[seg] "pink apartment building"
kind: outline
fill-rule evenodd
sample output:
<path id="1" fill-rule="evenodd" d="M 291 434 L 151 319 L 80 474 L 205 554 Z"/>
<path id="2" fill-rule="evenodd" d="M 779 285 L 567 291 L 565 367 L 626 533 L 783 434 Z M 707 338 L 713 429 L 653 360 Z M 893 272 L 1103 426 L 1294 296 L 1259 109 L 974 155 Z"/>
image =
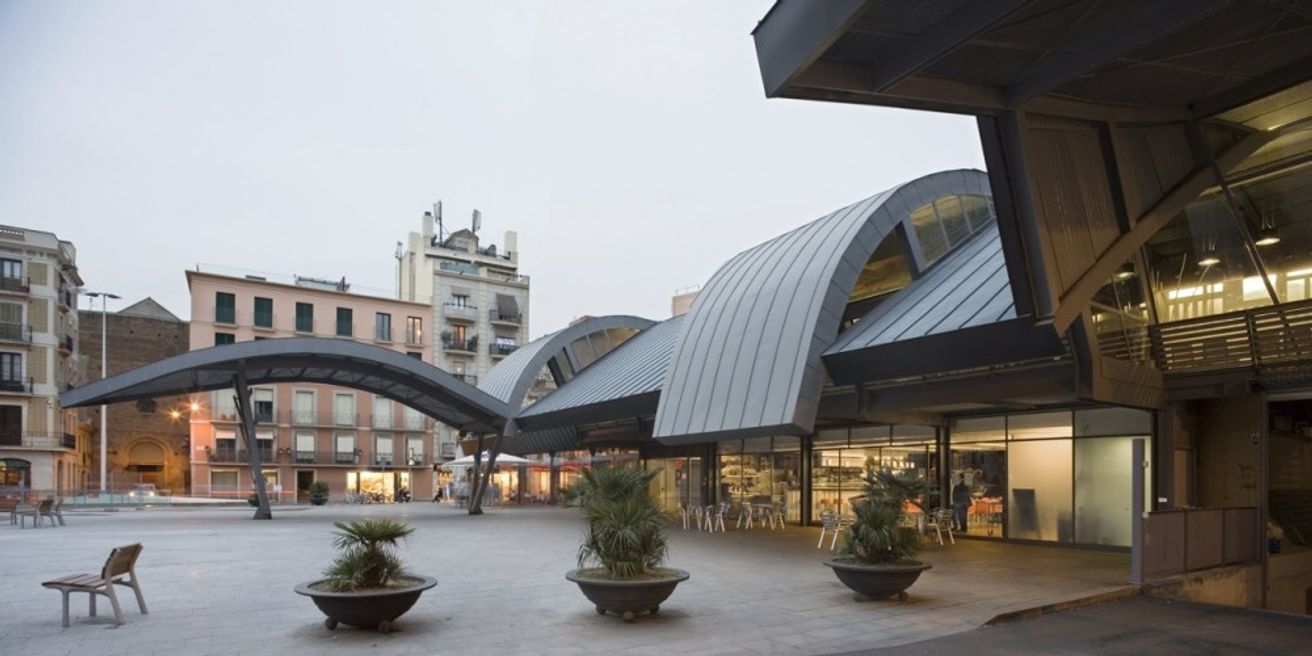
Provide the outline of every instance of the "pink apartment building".
<path id="1" fill-rule="evenodd" d="M 432 498 L 434 477 L 433 420 L 392 400 L 347 388 L 313 384 L 284 384 L 252 387 L 252 403 L 268 491 L 282 502 L 305 501 L 312 482 L 325 481 L 332 499 L 363 493 L 377 500 L 393 501 L 404 488 L 416 499 Z M 431 305 L 351 293 L 346 283 L 297 277 L 280 283 L 261 276 L 235 276 L 187 270 L 191 302 L 190 347 L 191 351 L 240 341 L 311 336 L 354 340 L 397 350 L 429 363 L 432 359 Z M 231 391 L 200 393 L 192 405 L 190 448 L 193 492 L 200 495 L 244 497 L 253 490 L 248 454 L 242 441 Z"/>

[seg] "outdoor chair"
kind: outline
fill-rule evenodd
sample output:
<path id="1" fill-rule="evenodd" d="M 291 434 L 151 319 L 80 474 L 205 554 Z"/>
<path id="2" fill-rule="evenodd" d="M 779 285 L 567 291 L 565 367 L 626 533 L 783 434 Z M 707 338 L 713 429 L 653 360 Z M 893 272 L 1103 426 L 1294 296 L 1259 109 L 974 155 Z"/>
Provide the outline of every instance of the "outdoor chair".
<path id="1" fill-rule="evenodd" d="M 687 506 L 680 503 L 679 510 L 683 531 L 689 530 L 690 518 L 692 514 L 692 510 Z"/>
<path id="2" fill-rule="evenodd" d="M 713 532 L 717 530 L 721 532 L 726 532 L 725 516 L 728 511 L 729 504 L 723 502 L 717 505 L 707 506 L 704 512 L 705 516 L 705 521 L 704 526 L 706 531 Z"/>
<path id="3" fill-rule="evenodd" d="M 104 595 L 108 597 L 113 608 L 116 624 L 122 626 L 125 622 L 114 586 L 119 585 L 129 587 L 134 591 L 141 614 L 148 614 L 142 591 L 134 568 L 143 546 L 140 543 L 114 548 L 99 575 L 87 574 L 77 574 L 42 583 L 43 587 L 59 590 L 63 596 L 63 627 L 69 627 L 69 594 L 73 592 L 85 592 L 90 594 L 89 614 L 93 617 L 97 616 L 96 599 L 97 595 Z"/>
<path id="4" fill-rule="evenodd" d="M 20 528 L 25 528 L 25 524 L 27 517 L 33 517 L 34 528 L 38 528 L 43 517 L 48 517 L 52 515 L 54 502 L 53 497 L 41 500 L 34 506 L 18 510 L 18 515 L 20 522 Z M 54 520 L 52 517 L 51 521 L 53 526 Z"/>
<path id="5" fill-rule="evenodd" d="M 62 509 L 63 499 L 59 497 L 54 497 L 52 506 L 49 511 L 43 514 L 44 517 L 50 520 L 51 525 L 65 526 L 66 524 L 62 514 Z"/>
<path id="6" fill-rule="evenodd" d="M 770 524 L 772 529 L 777 528 L 781 530 L 785 527 L 785 507 L 783 503 L 776 503 L 771 506 L 769 510 L 770 514 Z"/>
<path id="7" fill-rule="evenodd" d="M 955 540 L 953 534 L 953 511 L 949 508 L 939 508 L 933 511 L 932 527 L 934 530 L 939 545 L 944 545 L 943 535 L 946 533 L 951 544 L 955 544 Z"/>
<path id="8" fill-rule="evenodd" d="M 18 499 L 8 498 L 0 499 L 0 512 L 8 513 L 11 525 L 19 523 L 18 522 L 17 512 L 20 505 Z"/>
<path id="9" fill-rule="evenodd" d="M 821 513 L 821 533 L 816 547 L 821 549 L 827 533 L 831 535 L 831 542 L 830 551 L 835 551 L 837 540 L 842 527 L 839 517 L 833 512 L 827 511 Z"/>

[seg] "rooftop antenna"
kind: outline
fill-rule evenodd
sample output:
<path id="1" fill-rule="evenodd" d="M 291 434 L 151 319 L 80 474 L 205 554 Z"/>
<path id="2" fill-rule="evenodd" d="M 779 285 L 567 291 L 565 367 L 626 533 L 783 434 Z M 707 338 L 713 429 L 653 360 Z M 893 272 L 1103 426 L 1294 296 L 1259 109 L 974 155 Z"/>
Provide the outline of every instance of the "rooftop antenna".
<path id="1" fill-rule="evenodd" d="M 471 218 L 471 231 L 476 234 L 481 227 L 481 212 L 474 208 Z"/>
<path id="2" fill-rule="evenodd" d="M 401 241 L 396 241 L 395 256 L 397 263 L 397 282 L 396 293 L 398 301 L 402 299 L 402 271 L 403 245 Z"/>
<path id="3" fill-rule="evenodd" d="M 433 206 L 433 213 L 435 218 L 437 229 L 437 243 L 440 244 L 444 243 L 442 212 L 442 201 L 438 200 Z"/>

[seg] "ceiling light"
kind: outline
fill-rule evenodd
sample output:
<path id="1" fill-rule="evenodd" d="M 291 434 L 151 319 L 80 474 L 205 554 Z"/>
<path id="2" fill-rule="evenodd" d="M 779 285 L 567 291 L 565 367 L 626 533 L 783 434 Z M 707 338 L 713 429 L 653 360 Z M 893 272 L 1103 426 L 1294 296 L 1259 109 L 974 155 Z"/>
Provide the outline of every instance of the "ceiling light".
<path id="1" fill-rule="evenodd" d="M 1260 231 L 1254 243 L 1259 246 L 1268 246 L 1276 244 L 1280 242 L 1280 238 L 1277 232 L 1274 228 L 1266 228 Z"/>
<path id="2" fill-rule="evenodd" d="M 1136 275 L 1134 265 L 1128 262 L 1121 265 L 1114 274 L 1114 278 L 1119 281 L 1128 280 Z"/>
<path id="3" fill-rule="evenodd" d="M 1198 265 L 1204 267 L 1208 267 L 1217 265 L 1221 262 L 1215 251 L 1209 250 L 1203 254 L 1202 258 L 1198 261 Z"/>

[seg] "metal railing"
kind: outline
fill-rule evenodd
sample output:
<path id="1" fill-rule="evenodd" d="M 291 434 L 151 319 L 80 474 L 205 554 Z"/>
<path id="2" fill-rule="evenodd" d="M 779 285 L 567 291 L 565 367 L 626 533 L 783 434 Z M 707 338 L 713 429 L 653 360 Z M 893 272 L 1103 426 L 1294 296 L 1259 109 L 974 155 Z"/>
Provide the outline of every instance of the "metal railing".
<path id="1" fill-rule="evenodd" d="M 315 331 L 315 323 L 313 317 L 298 316 L 295 318 L 294 331 L 300 333 L 313 334 Z"/>
<path id="2" fill-rule="evenodd" d="M 490 343 L 488 347 L 489 354 L 493 356 L 505 356 L 515 351 L 520 346 L 516 344 L 506 344 Z"/>
<path id="3" fill-rule="evenodd" d="M 265 312 L 255 311 L 253 314 L 253 327 L 258 329 L 273 330 L 275 323 L 275 315 L 271 312 Z"/>
<path id="4" fill-rule="evenodd" d="M 0 323 L 0 340 L 22 342 L 30 342 L 32 338 L 32 332 L 29 324 L 7 323 Z"/>
<path id="5" fill-rule="evenodd" d="M 65 352 L 72 353 L 75 349 L 75 343 L 72 335 L 65 335 L 60 342 L 60 346 Z"/>
<path id="6" fill-rule="evenodd" d="M 381 415 L 376 414 L 371 416 L 371 420 L 370 423 L 373 428 L 389 429 L 394 427 L 395 422 L 393 417 L 391 414 Z"/>
<path id="7" fill-rule="evenodd" d="M 21 277 L 0 276 L 0 291 L 16 293 L 28 293 L 30 290 L 30 279 Z"/>
<path id="8" fill-rule="evenodd" d="M 215 306 L 214 315 L 214 323 L 229 325 L 236 325 L 236 309 Z"/>
<path id="9" fill-rule="evenodd" d="M 76 436 L 69 433 L 15 433 L 11 434 L 0 434 L 0 446 L 10 446 L 37 449 L 76 449 Z"/>
<path id="10" fill-rule="evenodd" d="M 409 430 L 426 430 L 429 424 L 429 419 L 422 415 L 417 416 L 411 415 L 403 415 L 401 424 L 404 429 Z"/>
<path id="11" fill-rule="evenodd" d="M 477 338 L 470 338 L 462 340 L 452 339 L 442 339 L 442 344 L 444 349 L 458 351 L 473 352 L 477 350 Z"/>
<path id="12" fill-rule="evenodd" d="M 518 313 L 512 314 L 504 314 L 496 309 L 491 309 L 489 312 L 489 320 L 495 322 L 518 324 L 522 323 L 522 314 Z"/>
<path id="13" fill-rule="evenodd" d="M 477 385 L 477 380 L 478 380 L 476 375 L 455 373 L 452 376 L 470 385 Z"/>
<path id="14" fill-rule="evenodd" d="M 1259 375 L 1276 374 L 1297 374 L 1312 357 L 1312 301 L 1302 301 L 1156 325 L 1150 329 L 1154 354 L 1159 368 L 1167 373 L 1190 373 L 1242 368 L 1253 368 Z"/>
<path id="15" fill-rule="evenodd" d="M 25 379 L 8 379 L 6 378 L 0 379 L 0 392 L 13 393 L 28 394 L 32 393 L 34 385 L 34 379 L 29 377 Z"/>

